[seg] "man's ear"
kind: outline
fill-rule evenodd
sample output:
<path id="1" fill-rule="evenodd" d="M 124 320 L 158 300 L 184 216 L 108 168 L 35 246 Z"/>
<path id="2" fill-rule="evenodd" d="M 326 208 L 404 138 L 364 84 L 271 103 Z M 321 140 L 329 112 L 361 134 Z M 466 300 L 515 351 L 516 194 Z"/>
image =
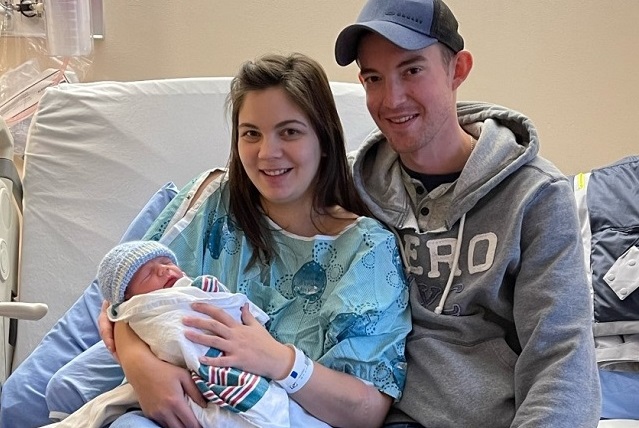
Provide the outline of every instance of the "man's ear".
<path id="1" fill-rule="evenodd" d="M 473 59 L 472 54 L 468 51 L 462 50 L 453 57 L 451 66 L 454 66 L 453 83 L 453 90 L 455 90 L 465 81 L 469 74 L 472 68 L 473 64 Z"/>

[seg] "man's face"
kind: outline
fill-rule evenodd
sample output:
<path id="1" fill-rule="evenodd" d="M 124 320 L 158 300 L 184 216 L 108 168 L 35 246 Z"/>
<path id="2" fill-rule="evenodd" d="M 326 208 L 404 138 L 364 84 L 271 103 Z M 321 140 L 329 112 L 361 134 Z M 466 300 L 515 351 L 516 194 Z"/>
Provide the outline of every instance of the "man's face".
<path id="1" fill-rule="evenodd" d="M 358 61 L 360 68 L 360 79 L 366 91 L 367 107 L 372 117 L 391 145 L 403 157 L 419 157 L 443 148 L 457 126 L 456 99 L 454 82 L 455 58 L 446 65 L 442 55 L 442 47 L 437 43 L 421 50 L 409 51 L 400 48 L 377 34 L 370 33 L 362 37 L 359 44 Z"/>

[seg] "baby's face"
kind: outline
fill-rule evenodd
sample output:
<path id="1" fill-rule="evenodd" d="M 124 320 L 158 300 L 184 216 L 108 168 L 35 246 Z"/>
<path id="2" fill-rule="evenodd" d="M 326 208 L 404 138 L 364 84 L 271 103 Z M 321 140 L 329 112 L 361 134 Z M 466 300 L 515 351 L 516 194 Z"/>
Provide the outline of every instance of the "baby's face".
<path id="1" fill-rule="evenodd" d="M 167 257 L 158 257 L 143 264 L 133 276 L 125 292 L 125 301 L 133 296 L 143 294 L 160 289 L 172 287 L 176 281 L 184 276 L 184 272 Z"/>

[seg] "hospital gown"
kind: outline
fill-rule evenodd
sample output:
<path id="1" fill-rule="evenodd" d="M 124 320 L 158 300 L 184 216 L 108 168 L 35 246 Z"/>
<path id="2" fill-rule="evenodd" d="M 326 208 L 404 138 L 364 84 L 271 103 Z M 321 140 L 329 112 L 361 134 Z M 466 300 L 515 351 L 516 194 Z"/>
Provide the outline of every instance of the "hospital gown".
<path id="1" fill-rule="evenodd" d="M 144 238 L 159 240 L 175 252 L 181 268 L 191 277 L 207 274 L 213 274 L 233 292 L 242 293 L 270 316 L 268 330 L 278 342 L 294 344 L 313 360 L 332 369 L 350 374 L 374 385 L 377 389 L 395 399 L 399 399 L 404 385 L 406 370 L 404 351 L 405 339 L 411 328 L 407 283 L 394 235 L 373 218 L 361 217 L 336 236 L 317 235 L 312 237 L 299 236 L 283 230 L 265 215 L 264 220 L 272 232 L 274 255 L 267 263 L 259 258 L 252 264 L 253 247 L 228 211 L 230 203 L 230 194 L 225 174 L 205 186 L 209 173 L 205 172 L 180 191 L 156 220 Z"/>

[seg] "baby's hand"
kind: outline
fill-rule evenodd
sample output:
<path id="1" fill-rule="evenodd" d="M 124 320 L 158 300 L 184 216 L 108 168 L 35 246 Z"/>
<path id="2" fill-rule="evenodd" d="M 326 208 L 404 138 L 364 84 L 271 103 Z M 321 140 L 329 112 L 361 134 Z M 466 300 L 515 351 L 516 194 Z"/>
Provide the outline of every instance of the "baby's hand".
<path id="1" fill-rule="evenodd" d="M 106 311 L 110 304 L 108 301 L 104 300 L 102 304 L 101 311 L 98 318 L 98 326 L 100 335 L 105 344 L 106 348 L 111 352 L 114 359 L 119 362 L 119 361 L 115 347 L 114 334 L 113 323 L 109 319 Z"/>

